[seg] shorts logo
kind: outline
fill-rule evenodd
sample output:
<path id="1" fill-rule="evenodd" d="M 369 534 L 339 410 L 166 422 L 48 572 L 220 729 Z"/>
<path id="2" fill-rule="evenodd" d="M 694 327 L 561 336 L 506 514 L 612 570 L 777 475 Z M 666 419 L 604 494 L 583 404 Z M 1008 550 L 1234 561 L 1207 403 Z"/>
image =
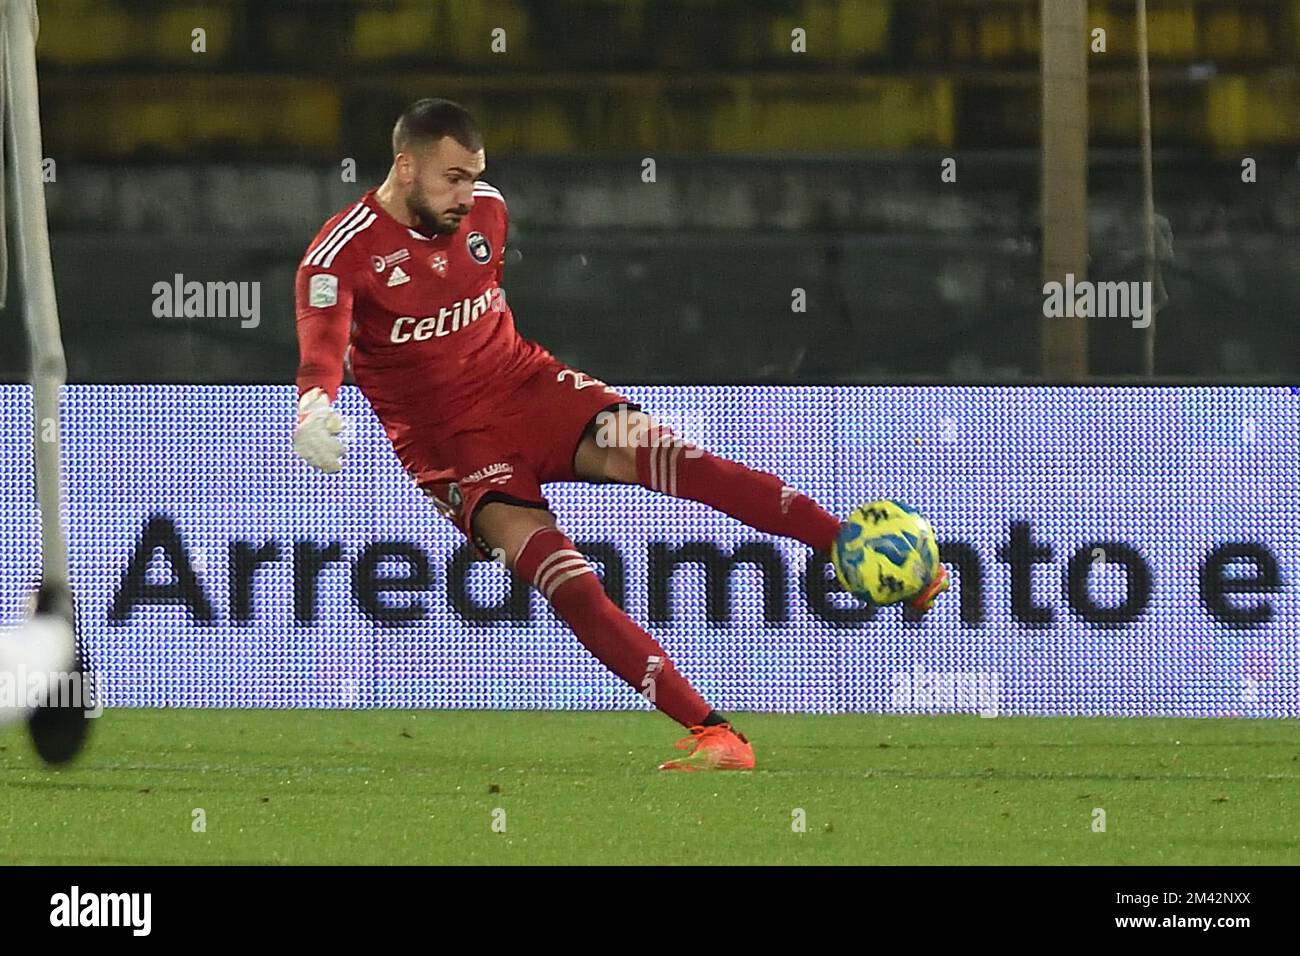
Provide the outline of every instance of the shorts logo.
<path id="1" fill-rule="evenodd" d="M 470 233 L 467 237 L 467 248 L 472 258 L 479 264 L 486 264 L 491 260 L 492 250 L 489 241 L 480 233 L 476 231 Z"/>
<path id="2" fill-rule="evenodd" d="M 507 483 L 513 475 L 513 466 L 507 462 L 498 462 L 481 469 L 461 479 L 461 484 L 468 484 L 485 480 L 498 485 Z"/>

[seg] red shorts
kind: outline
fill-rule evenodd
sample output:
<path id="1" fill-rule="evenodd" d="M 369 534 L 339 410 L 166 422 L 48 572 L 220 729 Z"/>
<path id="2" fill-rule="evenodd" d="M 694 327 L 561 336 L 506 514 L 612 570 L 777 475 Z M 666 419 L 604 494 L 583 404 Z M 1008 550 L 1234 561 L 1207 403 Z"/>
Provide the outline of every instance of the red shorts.
<path id="1" fill-rule="evenodd" d="M 417 430 L 394 447 L 403 466 L 444 515 L 466 535 L 485 558 L 492 558 L 486 543 L 475 538 L 471 521 L 478 507 L 491 499 L 549 510 L 540 488 L 543 483 L 586 480 L 575 475 L 572 462 L 585 431 L 600 412 L 623 405 L 639 409 L 609 385 L 551 359 L 512 387 L 498 383 L 502 395 L 484 421 L 433 442 Z"/>

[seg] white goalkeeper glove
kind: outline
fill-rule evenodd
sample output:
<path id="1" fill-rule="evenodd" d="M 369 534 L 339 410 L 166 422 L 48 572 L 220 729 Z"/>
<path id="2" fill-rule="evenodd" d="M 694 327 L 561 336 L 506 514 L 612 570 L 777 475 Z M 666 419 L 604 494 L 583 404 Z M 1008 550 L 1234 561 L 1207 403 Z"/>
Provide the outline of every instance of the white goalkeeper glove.
<path id="1" fill-rule="evenodd" d="M 327 473 L 338 473 L 341 469 L 345 446 L 338 436 L 344 428 L 344 418 L 332 408 L 327 396 L 320 388 L 316 387 L 303 394 L 298 403 L 298 421 L 293 437 L 293 447 L 296 454 L 314 468 Z"/>

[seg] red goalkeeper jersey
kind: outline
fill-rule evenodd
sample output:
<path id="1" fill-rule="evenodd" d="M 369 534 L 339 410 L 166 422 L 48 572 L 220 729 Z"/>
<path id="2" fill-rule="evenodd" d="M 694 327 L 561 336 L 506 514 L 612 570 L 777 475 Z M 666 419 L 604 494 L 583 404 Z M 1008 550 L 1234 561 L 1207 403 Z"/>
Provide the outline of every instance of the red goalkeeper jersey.
<path id="1" fill-rule="evenodd" d="M 377 203 L 373 190 L 326 222 L 311 244 L 297 272 L 295 293 L 300 362 L 296 378 L 300 394 L 318 386 L 334 401 L 346 364 L 395 443 L 416 428 L 446 435 L 481 423 L 509 397 L 512 385 L 552 358 L 547 350 L 519 335 L 500 286 L 509 220 L 503 197 L 493 186 L 476 182 L 473 207 L 453 235 L 426 235 L 398 222 Z"/>

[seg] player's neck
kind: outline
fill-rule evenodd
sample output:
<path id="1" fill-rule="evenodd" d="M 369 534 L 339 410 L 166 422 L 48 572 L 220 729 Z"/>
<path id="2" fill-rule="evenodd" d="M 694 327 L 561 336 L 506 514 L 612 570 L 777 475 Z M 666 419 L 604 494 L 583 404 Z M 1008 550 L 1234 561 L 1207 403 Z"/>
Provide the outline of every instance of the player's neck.
<path id="1" fill-rule="evenodd" d="M 417 227 L 418 221 L 405 202 L 400 201 L 397 197 L 395 188 L 390 179 L 386 179 L 375 192 L 375 200 L 391 217 L 401 224 L 410 228 Z"/>

